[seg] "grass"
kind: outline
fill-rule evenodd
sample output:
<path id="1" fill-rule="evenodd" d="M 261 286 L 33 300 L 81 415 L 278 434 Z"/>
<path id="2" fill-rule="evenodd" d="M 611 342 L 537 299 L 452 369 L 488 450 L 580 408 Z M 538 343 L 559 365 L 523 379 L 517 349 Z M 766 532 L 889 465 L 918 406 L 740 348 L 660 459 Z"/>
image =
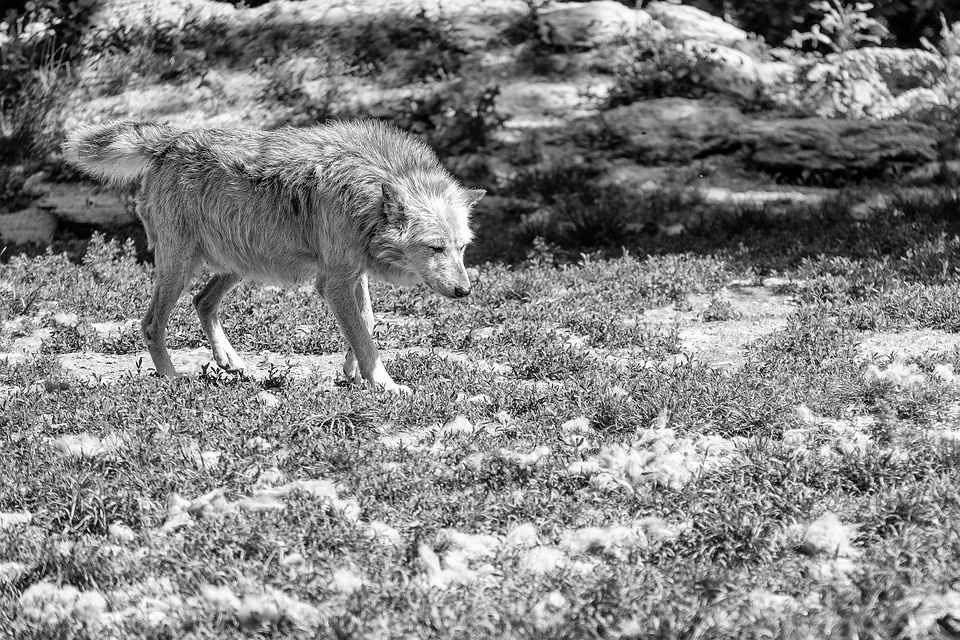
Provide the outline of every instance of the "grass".
<path id="1" fill-rule="evenodd" d="M 878 355 L 874 375 L 858 344 L 869 333 L 936 330 L 953 333 L 960 327 L 957 270 L 960 248 L 956 193 L 896 198 L 871 217 L 851 216 L 854 192 L 776 215 L 758 207 L 707 213 L 703 194 L 671 186 L 640 192 L 598 182 L 609 168 L 585 162 L 538 165 L 499 179 L 480 157 L 462 163 L 501 202 L 477 213 L 473 295 L 456 303 L 420 289 L 374 288 L 378 346 L 397 354 L 387 364 L 396 381 L 416 388 L 411 398 L 396 398 L 332 383 L 321 370 L 303 372 L 281 361 L 344 352 L 344 341 L 325 305 L 313 290 L 241 286 L 223 305 L 224 329 L 240 352 L 282 354 L 263 376 L 233 376 L 211 369 L 173 381 L 129 371 L 101 384 L 66 371 L 65 358 L 112 357 L 128 366 L 144 350 L 136 328 L 152 282 L 152 267 L 132 246 L 94 236 L 81 254 L 0 254 L 0 352 L 42 334 L 38 351 L 0 363 L 0 638 L 687 638 L 934 637 L 957 620 L 935 597 L 954 593 L 958 562 L 960 384 L 936 381 L 945 366 L 960 370 L 960 351 L 922 353 L 904 341 L 905 363 Z M 395 87 L 421 83 L 430 91 L 385 113 L 448 155 L 482 150 L 504 118 L 496 111 L 497 86 L 454 82 L 471 61 L 452 22 L 420 14 L 334 28 L 268 19 L 235 32 L 224 23 L 155 23 L 106 35 L 100 91 L 111 96 L 140 81 L 188 82 L 203 70 L 198 52 L 230 69 L 258 68 L 272 83 L 261 99 L 287 106 L 296 125 L 338 115 L 342 78 Z M 729 337 L 756 318 L 740 308 L 739 282 L 759 283 L 776 275 L 766 294 L 793 297 L 797 307 L 770 331 L 750 338 L 734 366 L 712 367 L 690 361 L 690 334 Z M 42 139 L 53 95 L 38 75 L 31 100 L 8 114 L 7 153 L 50 154 L 20 142 Z M 614 100 L 697 90 L 688 76 L 653 75 L 644 64 L 619 71 Z M 171 320 L 168 345 L 177 352 L 208 347 L 186 295 Z M 829 511 L 855 530 L 830 533 L 854 551 L 810 550 L 808 527 Z M 536 1 L 502 37 L 526 47 L 529 65 L 550 65 L 542 46 L 532 43 Z M 307 94 L 297 59 L 314 53 L 328 90 Z M 19 209 L 25 171 L 0 176 L 0 199 Z M 890 373 L 900 369 L 918 380 L 907 383 Z M 675 222 L 684 226 L 673 235 L 658 230 Z"/>
<path id="2" fill-rule="evenodd" d="M 18 638 L 314 637 L 543 638 L 618 637 L 889 637 L 918 624 L 910 603 L 951 590 L 957 569 L 960 455 L 944 431 L 954 429 L 960 386 L 934 382 L 936 365 L 960 365 L 960 352 L 911 356 L 924 381 L 910 385 L 869 377 L 857 347 L 859 330 L 957 327 L 954 224 L 947 205 L 901 201 L 892 215 L 857 221 L 827 211 L 818 235 L 790 226 L 726 227 L 724 241 L 740 236 L 738 250 L 704 252 L 706 232 L 690 231 L 683 251 L 562 260 L 543 244 L 537 256 L 516 266 L 479 265 L 473 296 L 455 303 L 418 290 L 375 289 L 376 311 L 401 319 L 377 329 L 382 348 L 420 347 L 387 363 L 396 380 L 416 387 L 412 398 L 397 398 L 332 385 L 318 375 L 289 375 L 280 369 L 264 379 L 208 373 L 174 380 L 127 374 L 106 385 L 77 382 L 59 368 L 61 355 L 79 350 L 132 354 L 142 349 L 134 333 L 105 341 L 86 329 L 93 323 L 138 318 L 152 273 L 131 247 L 95 238 L 81 263 L 56 255 L 13 258 L 0 267 L 2 315 L 52 330 L 39 355 L 0 365 L 0 452 L 8 462 L 0 491 L 0 513 L 30 512 L 30 523 L 0 527 L 0 569 L 0 606 L 0 628 Z M 729 370 L 686 364 L 652 366 L 684 351 L 678 326 L 645 322 L 644 311 L 711 299 L 693 322 L 722 328 L 739 314 L 722 289 L 736 279 L 754 281 L 774 265 L 799 305 L 782 328 L 747 345 L 744 364 Z M 330 315 L 313 291 L 242 287 L 224 305 L 224 328 L 239 350 L 299 354 L 340 352 L 345 347 Z M 800 535 L 828 510 L 855 528 L 850 557 L 803 553 Z M 630 452 L 673 460 L 610 486 L 601 476 L 568 472 L 573 463 L 611 465 Z M 645 531 L 643 545 L 570 547 L 572 531 L 626 524 Z M 184 300 L 171 321 L 172 349 L 206 346 L 192 311 Z M 59 454 L 77 434 L 120 437 L 116 452 L 84 457 Z M 258 509 L 243 501 L 294 480 L 329 480 L 324 499 L 302 485 Z M 88 593 L 84 610 L 60 590 L 43 609 L 29 604 L 43 581 Z M 710 464 L 704 438 L 737 445 L 734 457 Z M 517 525 L 532 523 L 540 548 L 506 542 Z M 175 494 L 191 501 L 183 529 L 162 533 L 177 513 Z M 497 536 L 468 553 L 454 532 Z M 225 604 L 212 595 L 211 586 L 226 587 L 240 600 Z M 474 428 L 436 430 L 459 414 Z M 687 479 L 671 480 L 684 463 L 695 467 Z M 110 537 L 117 523 L 130 528 L 130 538 Z M 567 421 L 583 416 L 583 431 L 568 431 Z M 77 325 L 53 317 L 75 312 Z M 427 547 L 442 559 L 432 570 Z"/>

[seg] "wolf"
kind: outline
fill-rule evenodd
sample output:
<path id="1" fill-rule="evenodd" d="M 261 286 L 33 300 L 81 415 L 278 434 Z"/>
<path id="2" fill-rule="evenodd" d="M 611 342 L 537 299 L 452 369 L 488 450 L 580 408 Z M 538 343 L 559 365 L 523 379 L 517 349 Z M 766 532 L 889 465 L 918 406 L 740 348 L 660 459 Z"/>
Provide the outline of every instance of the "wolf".
<path id="1" fill-rule="evenodd" d="M 177 300 L 203 270 L 214 275 L 192 300 L 218 366 L 232 372 L 246 367 L 224 334 L 218 314 L 222 301 L 244 278 L 280 286 L 313 281 L 316 289 L 330 307 L 348 343 L 343 372 L 350 382 L 396 393 L 410 393 L 409 387 L 395 383 L 383 364 L 372 336 L 374 320 L 368 284 L 370 278 L 398 285 L 424 284 L 444 296 L 461 299 L 472 291 L 462 256 L 472 237 L 470 213 L 485 191 L 463 187 L 441 164 L 433 150 L 412 136 L 377 120 L 339 121 L 318 126 L 267 131 L 240 128 L 184 129 L 156 123 L 125 120 L 79 127 L 68 136 L 63 148 L 65 160 L 82 171 L 115 187 L 140 182 L 135 205 L 155 257 L 155 282 L 151 301 L 141 323 L 142 334 L 158 375 L 177 376 L 165 344 L 166 325 Z"/>

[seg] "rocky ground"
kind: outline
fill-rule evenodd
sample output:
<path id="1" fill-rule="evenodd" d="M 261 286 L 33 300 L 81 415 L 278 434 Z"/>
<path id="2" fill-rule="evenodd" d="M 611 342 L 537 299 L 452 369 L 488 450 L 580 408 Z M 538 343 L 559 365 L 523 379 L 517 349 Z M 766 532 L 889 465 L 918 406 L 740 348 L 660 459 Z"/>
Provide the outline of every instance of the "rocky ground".
<path id="1" fill-rule="evenodd" d="M 545 203 L 517 192 L 517 177 L 561 164 L 580 163 L 591 168 L 591 181 L 637 195 L 669 189 L 695 192 L 704 205 L 695 211 L 651 212 L 639 222 L 654 225 L 682 224 L 717 211 L 757 210 L 795 215 L 854 184 L 857 204 L 867 213 L 880 193 L 895 188 L 929 189 L 943 182 L 952 143 L 931 122 L 931 114 L 946 101 L 954 58 L 930 50 L 870 47 L 817 57 L 771 46 L 717 17 L 687 6 L 655 1 L 635 10 L 613 1 L 545 4 L 506 0 L 478 3 L 446 1 L 272 2 L 250 9 L 213 1 L 163 3 L 146 10 L 140 3 L 111 0 L 98 8 L 86 36 L 88 52 L 57 116 L 59 130 L 115 118 L 158 120 L 188 127 L 301 125 L 331 116 L 383 117 L 425 136 L 459 177 L 495 195 L 484 203 L 477 222 L 518 227 L 520 216 L 538 213 Z M 56 181 L 47 170 L 26 176 L 20 209 L 0 213 L 0 235 L 7 243 L 47 245 L 58 238 L 99 228 L 137 234 L 130 197 L 85 183 Z M 391 23 L 416 34 L 415 42 L 391 30 Z"/>

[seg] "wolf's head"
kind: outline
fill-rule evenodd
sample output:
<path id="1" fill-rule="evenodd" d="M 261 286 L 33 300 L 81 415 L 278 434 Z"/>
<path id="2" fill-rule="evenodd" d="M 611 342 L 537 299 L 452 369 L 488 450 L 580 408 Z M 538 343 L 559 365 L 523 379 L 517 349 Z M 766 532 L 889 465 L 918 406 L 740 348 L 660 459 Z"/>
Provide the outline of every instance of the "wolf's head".
<path id="1" fill-rule="evenodd" d="M 458 298 L 470 294 L 471 286 L 463 262 L 464 249 L 472 238 L 469 219 L 471 209 L 484 195 L 486 191 L 465 189 L 444 173 L 411 177 L 382 186 L 383 222 L 371 242 L 374 253 L 395 274 L 402 277 L 393 280 L 421 280 L 435 291 L 447 297 Z"/>

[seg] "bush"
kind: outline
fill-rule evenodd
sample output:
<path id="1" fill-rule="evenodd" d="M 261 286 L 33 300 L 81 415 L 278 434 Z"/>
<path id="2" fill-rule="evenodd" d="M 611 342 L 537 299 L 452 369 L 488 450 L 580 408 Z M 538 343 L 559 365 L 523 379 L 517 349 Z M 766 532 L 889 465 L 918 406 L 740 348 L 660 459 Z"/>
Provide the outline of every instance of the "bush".
<path id="1" fill-rule="evenodd" d="M 640 33 L 629 41 L 627 54 L 615 69 L 615 83 L 608 96 L 606 107 L 611 108 L 631 103 L 643 99 L 671 96 L 699 98 L 711 91 L 704 82 L 717 68 L 717 62 L 699 56 L 685 45 L 684 40 L 669 32 L 641 29 Z"/>
<path id="2" fill-rule="evenodd" d="M 178 20 L 162 19 L 149 12 L 142 23 L 113 26 L 88 33 L 84 40 L 85 53 L 96 73 L 97 88 L 104 95 L 116 94 L 124 90 L 134 76 L 149 80 L 184 81 L 199 75 L 206 69 L 206 48 L 216 48 L 209 43 L 217 41 L 224 26 L 214 21 L 201 19 L 194 13 L 188 13 Z"/>
<path id="3" fill-rule="evenodd" d="M 34 169 L 56 150 L 55 114 L 59 106 L 59 97 L 72 80 L 69 63 L 69 47 L 59 41 L 56 29 L 63 25 L 63 20 L 51 9 L 42 5 L 20 14 L 8 14 L 8 20 L 0 24 L 0 164 L 26 164 L 26 170 Z M 0 189 L 6 199 L 12 196 L 15 175 L 9 172 Z"/>
<path id="4" fill-rule="evenodd" d="M 265 64 L 259 69 L 266 80 L 261 98 L 288 107 L 288 113 L 272 125 L 308 126 L 346 115 L 343 111 L 343 79 L 354 71 L 334 52 L 322 47 L 313 49 L 311 56 L 293 58 L 288 55 L 269 65 Z M 308 82 L 312 87 L 307 89 Z"/>
<path id="5" fill-rule="evenodd" d="M 466 89 L 463 82 L 457 82 L 424 95 L 411 98 L 383 113 L 373 114 L 393 122 L 397 126 L 420 136 L 441 156 L 461 154 L 476 151 L 488 144 L 490 133 L 502 125 L 506 118 L 496 110 L 496 97 L 499 93 L 499 86 L 493 85 L 476 90 Z"/>
<path id="6" fill-rule="evenodd" d="M 935 51 L 941 55 L 944 63 L 939 85 L 941 100 L 930 104 L 913 115 L 916 119 L 933 124 L 944 133 L 938 141 L 938 150 L 941 160 L 956 159 L 960 154 L 960 22 L 950 25 L 943 18 L 939 44 L 936 48 L 925 41 L 926 47 Z M 955 185 L 960 177 L 943 175 L 942 178 L 949 178 Z"/>
<path id="7" fill-rule="evenodd" d="M 809 7 L 809 0 L 740 0 L 733 2 L 726 0 L 693 0 L 692 4 L 717 15 L 729 15 L 732 21 L 742 28 L 761 36 L 774 46 L 783 43 L 795 29 L 808 30 L 820 20 L 819 13 Z M 940 24 L 939 16 L 942 12 L 949 22 L 960 20 L 960 5 L 953 0 L 874 0 L 874 16 L 889 29 L 892 41 L 900 46 L 917 46 L 924 37 L 931 39 L 936 37 Z"/>
<path id="8" fill-rule="evenodd" d="M 824 0 L 810 3 L 811 9 L 822 13 L 820 21 L 812 26 L 810 31 L 802 33 L 796 30 L 792 31 L 791 36 L 784 42 L 789 46 L 800 48 L 809 41 L 814 49 L 824 45 L 834 52 L 839 53 L 858 48 L 865 43 L 880 44 L 881 39 L 890 33 L 877 19 L 867 15 L 867 11 L 874 8 L 873 4 L 859 2 L 853 6 L 844 4 L 839 0 Z"/>
<path id="9" fill-rule="evenodd" d="M 430 18 L 423 9 L 414 16 L 390 14 L 378 20 L 346 25 L 334 29 L 330 36 L 331 41 L 339 47 L 346 62 L 364 75 L 377 75 L 379 81 L 389 86 L 400 86 L 415 82 L 450 79 L 457 74 L 466 51 L 461 47 L 457 31 L 451 21 L 442 17 Z"/>

